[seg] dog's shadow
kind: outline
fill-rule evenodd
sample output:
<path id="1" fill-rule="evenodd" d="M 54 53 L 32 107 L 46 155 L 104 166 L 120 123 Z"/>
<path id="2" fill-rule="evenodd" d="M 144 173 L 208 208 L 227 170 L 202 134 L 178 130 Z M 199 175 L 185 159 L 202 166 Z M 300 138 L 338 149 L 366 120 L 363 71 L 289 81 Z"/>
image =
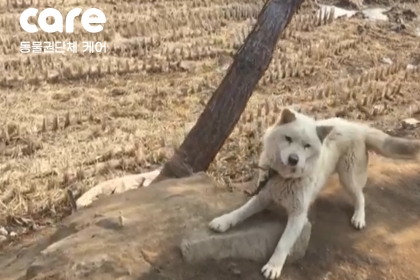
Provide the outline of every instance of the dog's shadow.
<path id="1" fill-rule="evenodd" d="M 416 271 L 417 276 L 420 272 L 420 268 L 404 261 L 402 254 L 410 252 L 411 257 L 416 258 L 420 257 L 420 252 L 414 257 L 411 253 L 416 247 L 418 253 L 420 248 L 420 225 L 419 221 L 420 205 L 420 168 L 414 165 L 399 163 L 383 163 L 374 160 L 369 169 L 369 179 L 365 188 L 366 208 L 366 227 L 359 231 L 351 225 L 350 220 L 353 213 L 353 208 L 350 198 L 340 186 L 336 175 L 330 179 L 327 187 L 313 205 L 309 217 L 313 224 L 310 244 L 306 256 L 296 264 L 285 268 L 284 274 L 294 275 L 290 279 L 360 279 L 364 274 L 365 279 L 390 279 L 388 274 L 390 270 L 394 270 L 394 275 L 401 275 L 395 279 L 401 278 L 416 279 L 412 271 Z M 398 248 L 400 256 L 392 253 L 397 245 L 396 239 L 404 239 L 411 240 Z M 303 270 L 296 270 L 302 266 Z M 404 266 L 399 265 L 405 262 Z M 351 275 L 347 274 L 351 271 Z"/>

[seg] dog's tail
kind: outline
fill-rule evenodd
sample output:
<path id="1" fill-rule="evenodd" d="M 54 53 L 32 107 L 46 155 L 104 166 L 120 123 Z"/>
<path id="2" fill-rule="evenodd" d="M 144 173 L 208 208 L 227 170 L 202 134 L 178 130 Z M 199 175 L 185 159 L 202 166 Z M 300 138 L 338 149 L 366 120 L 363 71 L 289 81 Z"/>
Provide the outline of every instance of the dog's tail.
<path id="1" fill-rule="evenodd" d="M 394 137 L 382 131 L 372 127 L 367 128 L 365 144 L 366 143 L 367 150 L 371 150 L 378 154 L 388 158 L 396 159 L 419 160 L 420 162 L 420 140 L 414 139 L 410 139 L 398 137 Z"/>

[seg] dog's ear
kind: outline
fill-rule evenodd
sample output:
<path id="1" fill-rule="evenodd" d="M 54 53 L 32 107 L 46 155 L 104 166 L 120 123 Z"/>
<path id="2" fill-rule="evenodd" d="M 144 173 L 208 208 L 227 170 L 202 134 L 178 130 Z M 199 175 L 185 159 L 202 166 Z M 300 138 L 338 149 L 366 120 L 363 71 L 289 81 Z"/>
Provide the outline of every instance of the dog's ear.
<path id="1" fill-rule="evenodd" d="M 324 140 L 326 138 L 333 128 L 333 126 L 317 126 L 316 129 L 317 134 L 321 142 L 321 144 Z"/>
<path id="2" fill-rule="evenodd" d="M 294 113 L 290 110 L 286 108 L 284 108 L 281 113 L 281 117 L 277 125 L 281 125 L 285 124 L 290 123 L 296 120 L 296 117 Z"/>

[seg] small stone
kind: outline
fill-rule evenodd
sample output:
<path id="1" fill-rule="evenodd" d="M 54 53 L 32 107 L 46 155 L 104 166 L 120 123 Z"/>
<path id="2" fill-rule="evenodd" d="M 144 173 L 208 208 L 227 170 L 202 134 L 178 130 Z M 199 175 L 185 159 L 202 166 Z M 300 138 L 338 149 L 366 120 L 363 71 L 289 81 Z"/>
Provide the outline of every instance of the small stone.
<path id="1" fill-rule="evenodd" d="M 111 95 L 114 96 L 119 96 L 126 95 L 127 93 L 126 89 L 118 87 L 119 88 L 112 88 L 110 92 Z"/>
<path id="2" fill-rule="evenodd" d="M 221 72 L 226 71 L 232 63 L 233 62 L 233 58 L 230 56 L 226 54 L 221 54 L 218 58 L 217 63 Z"/>
<path id="3" fill-rule="evenodd" d="M 1 243 L 7 240 L 7 237 L 2 235 L 0 235 L 0 243 Z"/>
<path id="4" fill-rule="evenodd" d="M 413 70 L 417 69 L 417 66 L 416 66 L 412 64 L 407 64 L 407 65 L 406 69 L 409 70 Z"/>
<path id="5" fill-rule="evenodd" d="M 124 216 L 123 216 L 121 211 L 119 211 L 119 218 L 118 216 L 119 223 L 121 227 L 124 227 L 125 223 L 125 219 Z"/>
<path id="6" fill-rule="evenodd" d="M 38 224 L 34 223 L 33 223 L 30 228 L 31 229 L 35 231 L 39 230 L 40 228 L 40 226 Z"/>
<path id="7" fill-rule="evenodd" d="M 28 226 L 32 224 L 34 222 L 30 219 L 22 217 L 21 220 L 24 226 Z"/>
<path id="8" fill-rule="evenodd" d="M 0 235 L 7 236 L 8 235 L 8 231 L 3 227 L 0 227 Z"/>
<path id="9" fill-rule="evenodd" d="M 386 64 L 392 65 L 393 63 L 391 59 L 386 57 L 382 59 L 382 62 Z"/>
<path id="10" fill-rule="evenodd" d="M 181 61 L 179 65 L 179 68 L 184 71 L 190 72 L 194 71 L 195 67 L 194 63 L 189 61 Z"/>
<path id="11" fill-rule="evenodd" d="M 17 235 L 17 233 L 13 231 L 11 232 L 10 232 L 9 236 L 12 237 L 16 237 Z"/>
<path id="12" fill-rule="evenodd" d="M 241 276 L 241 271 L 238 269 L 236 264 L 234 263 L 230 263 L 229 266 L 230 271 L 235 275 L 239 276 L 240 274 Z"/>
<path id="13" fill-rule="evenodd" d="M 420 122 L 420 121 L 414 118 L 406 118 L 408 119 L 404 119 L 403 122 L 403 126 L 417 126 Z"/>

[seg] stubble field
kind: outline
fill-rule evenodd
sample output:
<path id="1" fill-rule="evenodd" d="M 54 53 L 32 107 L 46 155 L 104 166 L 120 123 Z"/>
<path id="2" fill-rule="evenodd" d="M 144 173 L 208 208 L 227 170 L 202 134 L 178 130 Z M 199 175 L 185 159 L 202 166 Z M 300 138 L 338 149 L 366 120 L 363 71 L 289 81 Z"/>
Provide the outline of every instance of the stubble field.
<path id="1" fill-rule="evenodd" d="M 0 6 L 0 89 L 0 223 L 24 231 L 54 223 L 69 212 L 70 206 L 66 193 L 70 189 L 76 198 L 97 183 L 126 174 L 153 170 L 170 157 L 202 110 L 232 61 L 232 56 L 249 33 L 264 3 L 259 0 L 229 1 L 225 0 L 111 1 L 15 2 L 2 0 Z M 359 16 L 350 19 L 318 18 L 315 13 L 316 3 L 307 1 L 294 17 L 279 41 L 272 63 L 257 87 L 240 122 L 209 169 L 211 174 L 229 184 L 247 181 L 255 174 L 252 165 L 259 150 L 259 138 L 264 128 L 276 119 L 281 106 L 293 105 L 316 117 L 339 116 L 351 119 L 367 121 L 394 134 L 416 135 L 416 130 L 401 124 L 401 120 L 419 115 L 420 87 L 420 40 L 418 36 L 419 21 L 404 10 L 410 9 L 416 13 L 420 5 L 417 0 L 413 3 L 393 2 L 389 21 L 379 22 L 369 21 Z M 27 7 L 56 8 L 64 15 L 73 7 L 101 9 L 108 18 L 103 31 L 96 34 L 85 33 L 78 23 L 73 34 L 24 33 L 19 25 L 19 16 Z M 20 43 L 25 42 L 78 41 L 78 53 L 20 53 Z M 83 41 L 106 42 L 106 52 L 96 53 L 83 52 Z M 379 3 L 364 3 L 374 6 Z"/>

